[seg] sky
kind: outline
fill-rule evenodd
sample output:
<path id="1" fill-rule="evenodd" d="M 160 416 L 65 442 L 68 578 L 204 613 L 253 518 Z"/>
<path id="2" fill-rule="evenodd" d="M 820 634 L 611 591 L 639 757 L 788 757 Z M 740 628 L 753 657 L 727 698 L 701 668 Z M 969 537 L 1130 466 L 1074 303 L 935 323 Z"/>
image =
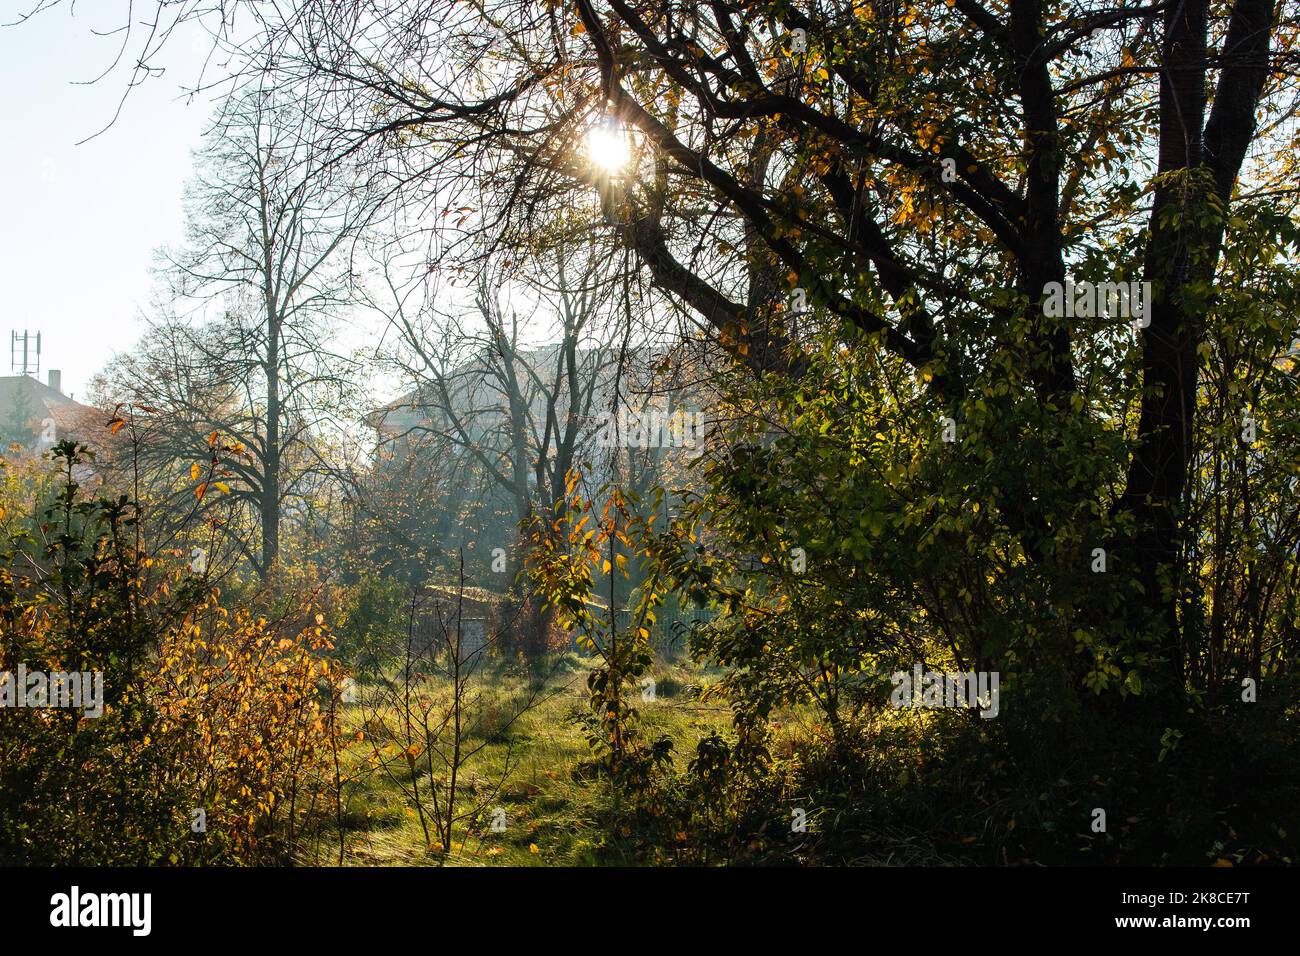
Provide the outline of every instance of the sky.
<path id="1" fill-rule="evenodd" d="M 175 35 L 164 53 L 167 74 L 133 89 L 115 125 L 87 143 L 75 145 L 110 123 L 128 78 L 116 72 L 92 85 L 76 85 L 97 75 L 113 60 L 118 42 L 91 32 L 119 26 L 122 4 L 79 2 L 75 18 L 62 5 L 18 26 L 0 26 L 0 180 L 3 185 L 3 226 L 0 230 L 0 286 L 4 291 L 0 329 L 0 375 L 10 375 L 10 332 L 42 332 L 41 379 L 49 368 L 62 370 L 63 390 L 81 398 L 91 377 L 117 352 L 130 350 L 138 337 L 140 312 L 149 304 L 154 251 L 162 244 L 178 242 L 183 234 L 181 199 L 192 159 L 214 105 L 211 99 L 183 100 L 180 85 L 197 77 L 205 49 L 196 32 Z M 0 23 L 9 24 L 36 0 L 0 0 Z"/>
<path id="2" fill-rule="evenodd" d="M 0 375 L 11 375 L 11 332 L 42 333 L 41 380 L 51 368 L 61 370 L 63 392 L 84 399 L 91 379 L 118 353 L 129 352 L 138 341 L 156 282 L 152 273 L 156 249 L 181 242 L 184 230 L 182 195 L 192 170 L 192 158 L 217 104 L 217 92 L 190 99 L 184 90 L 199 78 L 212 41 L 196 27 L 180 27 L 154 63 L 167 71 L 131 90 L 115 123 L 114 116 L 130 75 L 121 69 L 87 85 L 113 62 L 121 38 L 100 34 L 120 28 L 127 0 L 80 0 L 73 8 L 66 0 L 23 23 L 11 25 L 41 0 L 0 0 L 0 169 L 2 196 L 0 238 Z M 342 351 L 367 350 L 385 341 L 379 319 L 368 315 L 351 317 L 335 345 Z M 384 402 L 407 389 L 392 373 L 373 372 L 367 386 Z M 549 325 L 536 341 L 550 341 Z"/>

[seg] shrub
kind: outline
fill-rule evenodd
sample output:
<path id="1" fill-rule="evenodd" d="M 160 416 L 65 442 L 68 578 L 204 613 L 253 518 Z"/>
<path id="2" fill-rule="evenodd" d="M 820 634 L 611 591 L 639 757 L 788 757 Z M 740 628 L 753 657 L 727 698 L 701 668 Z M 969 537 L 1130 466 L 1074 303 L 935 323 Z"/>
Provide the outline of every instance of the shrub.
<path id="1" fill-rule="evenodd" d="M 47 865 L 286 861 L 301 849 L 303 830 L 331 808 L 338 784 L 330 769 L 338 737 L 334 715 L 340 671 L 321 652 L 328 648 L 328 632 L 318 614 L 309 628 L 287 628 L 240 608 L 230 609 L 186 567 L 147 550 L 137 508 L 124 497 L 85 499 L 73 475 L 86 449 L 64 441 L 54 451 L 63 477 L 53 500 L 28 528 L 11 528 L 0 553 L 0 671 L 86 672 L 102 674 L 102 716 L 67 708 L 0 708 L 0 862 Z"/>

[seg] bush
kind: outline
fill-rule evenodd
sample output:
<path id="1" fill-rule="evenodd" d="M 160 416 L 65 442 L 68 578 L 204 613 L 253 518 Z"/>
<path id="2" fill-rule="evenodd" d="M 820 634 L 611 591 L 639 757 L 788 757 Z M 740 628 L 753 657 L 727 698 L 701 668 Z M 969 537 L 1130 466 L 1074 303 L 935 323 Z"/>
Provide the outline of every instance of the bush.
<path id="1" fill-rule="evenodd" d="M 65 441 L 54 450 L 63 475 L 57 494 L 34 527 L 10 532 L 0 558 L 0 671 L 99 673 L 102 677 L 102 716 L 89 716 L 85 709 L 36 707 L 0 709 L 0 863 L 110 865 L 285 862 L 300 848 L 302 833 L 333 807 L 332 755 L 338 739 L 334 714 L 340 671 L 321 652 L 328 648 L 328 632 L 318 614 L 309 628 L 284 628 L 244 609 L 223 607 L 219 593 L 204 590 L 200 578 L 145 552 L 137 508 L 124 498 L 84 500 L 72 475 L 86 451 Z"/>

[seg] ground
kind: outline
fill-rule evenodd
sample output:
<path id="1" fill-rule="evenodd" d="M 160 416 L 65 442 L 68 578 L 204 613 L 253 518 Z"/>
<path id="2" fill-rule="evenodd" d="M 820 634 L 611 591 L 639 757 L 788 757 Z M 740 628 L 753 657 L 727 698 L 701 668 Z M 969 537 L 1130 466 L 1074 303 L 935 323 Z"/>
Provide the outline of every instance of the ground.
<path id="1" fill-rule="evenodd" d="M 375 748 L 391 741 L 367 700 L 374 697 L 374 683 L 360 685 L 360 703 L 348 707 L 343 720 L 351 741 L 344 760 L 347 842 L 345 865 L 596 865 L 623 862 L 616 837 L 608 841 L 594 822 L 601 789 L 579 765 L 591 755 L 581 728 L 567 717 L 586 708 L 586 677 L 594 662 L 571 655 L 547 682 L 539 701 L 502 733 L 492 732 L 515 711 L 509 700 L 522 689 L 522 682 L 497 673 L 484 687 L 485 715 L 482 732 L 469 738 L 469 746 L 490 740 L 462 772 L 458 799 L 475 803 L 501 779 L 500 795 L 492 804 L 505 810 L 505 832 L 493 832 L 486 819 L 447 855 L 428 849 L 418 815 L 393 774 L 401 772 L 404 783 L 409 781 L 405 763 L 389 763 L 392 773 L 373 763 Z M 681 664 L 655 667 L 655 700 L 636 700 L 642 734 L 650 739 L 665 733 L 673 739 L 679 763 L 708 733 L 728 731 L 731 712 L 721 703 L 700 701 L 699 693 L 715 675 Z M 418 780 L 427 792 L 428 774 Z M 396 712 L 389 710 L 389 726 Z"/>

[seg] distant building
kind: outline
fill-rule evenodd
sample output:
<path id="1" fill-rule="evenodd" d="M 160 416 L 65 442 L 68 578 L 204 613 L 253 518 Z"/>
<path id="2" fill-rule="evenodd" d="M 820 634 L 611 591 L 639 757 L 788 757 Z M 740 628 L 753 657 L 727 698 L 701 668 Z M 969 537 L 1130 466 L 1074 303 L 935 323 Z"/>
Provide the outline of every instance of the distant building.
<path id="1" fill-rule="evenodd" d="M 64 439 L 72 439 L 93 447 L 101 442 L 105 434 L 103 413 L 97 409 L 77 402 L 61 391 L 61 372 L 50 370 L 46 384 L 31 375 L 0 376 L 0 455 L 12 455 L 14 446 L 19 446 L 20 453 L 43 453 Z"/>
<path id="2" fill-rule="evenodd" d="M 591 453 L 615 447 L 659 449 L 682 445 L 697 453 L 703 450 L 705 414 L 694 389 L 654 390 L 652 367 L 663 354 L 633 349 L 620 369 L 615 350 L 579 348 L 575 353 L 580 401 L 578 446 L 589 466 L 604 467 L 607 455 Z M 510 438 L 510 403 L 499 367 L 481 359 L 465 363 L 446 374 L 446 395 L 432 383 L 416 389 L 369 413 L 364 421 L 375 431 L 379 462 L 428 452 L 430 440 L 436 436 L 458 446 L 464 439 L 484 450 L 502 452 Z M 568 384 L 555 381 L 560 346 L 551 345 L 515 351 L 515 373 L 521 383 L 518 398 L 525 407 L 532 444 L 554 446 L 557 437 L 548 430 L 563 427 L 570 408 Z M 548 394 L 532 383 L 546 382 L 554 397 L 554 409 L 547 409 Z M 616 390 L 622 395 L 616 416 L 613 401 Z M 453 416 L 466 429 L 463 437 L 453 425 Z"/>

